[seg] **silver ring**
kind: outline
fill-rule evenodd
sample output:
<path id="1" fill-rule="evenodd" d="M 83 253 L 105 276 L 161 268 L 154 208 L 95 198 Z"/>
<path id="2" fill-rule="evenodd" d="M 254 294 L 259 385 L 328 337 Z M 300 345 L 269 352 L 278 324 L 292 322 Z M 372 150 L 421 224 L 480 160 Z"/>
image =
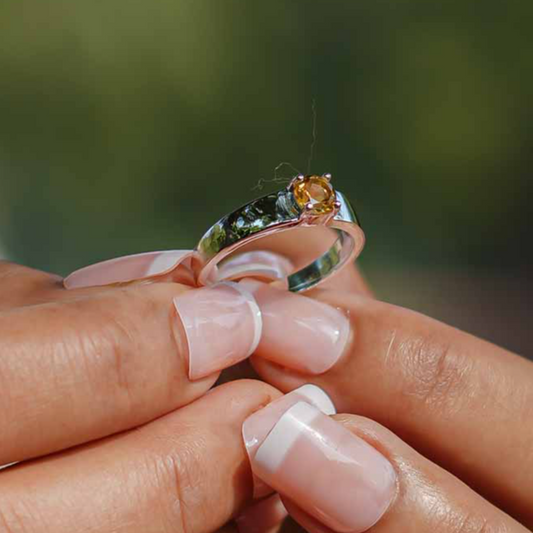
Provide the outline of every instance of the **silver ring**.
<path id="1" fill-rule="evenodd" d="M 345 266 L 353 262 L 363 249 L 365 238 L 354 210 L 345 196 L 331 186 L 331 175 L 327 174 L 321 176 L 296 176 L 286 188 L 255 200 L 225 216 L 210 228 L 199 242 L 196 252 L 201 262 L 198 278 L 198 285 L 209 285 L 219 281 L 218 266 L 232 254 L 249 243 L 258 239 L 298 227 L 308 227 L 325 226 L 337 231 L 338 237 L 328 251 L 303 268 L 288 275 L 287 282 L 290 291 L 299 292 L 311 289 L 338 272 Z"/>

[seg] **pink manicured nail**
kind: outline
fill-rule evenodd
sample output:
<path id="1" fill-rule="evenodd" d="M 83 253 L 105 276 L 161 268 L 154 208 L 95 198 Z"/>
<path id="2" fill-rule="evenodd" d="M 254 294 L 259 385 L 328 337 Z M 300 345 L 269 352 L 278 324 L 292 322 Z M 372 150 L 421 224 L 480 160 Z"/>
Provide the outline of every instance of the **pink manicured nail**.
<path id="1" fill-rule="evenodd" d="M 321 411 L 328 415 L 335 414 L 336 412 L 334 404 L 327 394 L 320 388 L 311 384 L 307 384 L 291 392 L 272 402 L 262 409 L 248 417 L 244 423 L 242 428 L 243 438 L 250 461 L 252 463 L 260 445 L 284 413 L 298 402 L 306 402 L 314 406 Z M 271 493 L 272 489 L 260 479 L 254 476 L 254 497 L 259 498 Z"/>
<path id="2" fill-rule="evenodd" d="M 289 274 L 293 271 L 292 263 L 286 258 L 276 253 L 265 251 L 250 251 L 238 255 L 232 256 L 220 265 L 217 274 L 218 280 L 235 280 L 246 277 L 260 279 L 264 281 L 271 281 L 279 279 L 286 279 Z"/>
<path id="3" fill-rule="evenodd" d="M 320 374 L 330 369 L 344 352 L 351 336 L 351 325 L 347 317 L 338 310 L 322 302 L 272 287 L 254 280 L 245 280 L 240 283 L 253 293 L 263 315 L 263 335 L 256 351 L 257 355 L 281 365 L 308 374 Z"/>
<path id="4" fill-rule="evenodd" d="M 213 286 L 189 291 L 174 299 L 174 304 L 183 327 L 187 342 L 189 357 L 189 378 L 194 380 L 210 375 L 245 359 L 255 351 L 261 337 L 262 325 L 261 313 L 252 295 L 245 288 L 230 282 L 225 282 Z"/>
<path id="5" fill-rule="evenodd" d="M 373 447 L 319 410 L 305 402 L 300 402 L 286 411 L 260 445 L 252 462 L 254 473 L 281 494 L 289 498 L 310 515 L 326 526 L 341 533 L 357 533 L 365 531 L 377 523 L 389 507 L 396 493 L 397 477 L 391 463 Z"/>
<path id="6" fill-rule="evenodd" d="M 284 521 L 288 514 L 278 494 L 273 495 L 250 506 L 235 520 L 240 533 L 268 533 Z"/>
<path id="7" fill-rule="evenodd" d="M 67 289 L 71 289 L 106 285 L 116 283 L 123 283 L 161 275 L 171 271 L 192 258 L 195 253 L 191 251 L 163 251 L 138 254 L 109 260 L 85 267 L 70 274 L 64 281 L 64 285 Z"/>

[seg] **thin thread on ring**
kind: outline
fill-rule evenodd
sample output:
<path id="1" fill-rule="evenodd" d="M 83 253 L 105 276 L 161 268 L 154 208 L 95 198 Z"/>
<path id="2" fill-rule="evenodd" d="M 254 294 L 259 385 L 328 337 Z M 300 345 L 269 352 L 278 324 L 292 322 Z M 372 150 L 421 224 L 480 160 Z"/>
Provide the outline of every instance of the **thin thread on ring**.
<path id="1" fill-rule="evenodd" d="M 313 98 L 312 103 L 312 115 L 313 119 L 312 136 L 312 140 L 310 148 L 310 155 L 309 153 L 307 172 L 309 175 L 311 172 L 311 167 L 312 161 L 314 154 L 314 150 L 317 139 L 317 119 L 316 104 L 316 100 L 317 99 Z"/>
<path id="2" fill-rule="evenodd" d="M 250 190 L 263 190 L 265 184 L 269 183 L 288 184 L 294 176 L 289 178 L 277 175 L 280 169 L 286 166 L 293 170 L 298 175 L 303 173 L 290 162 L 286 161 L 281 161 L 274 169 L 274 177 L 270 179 L 260 178 L 255 186 Z M 307 174 L 311 173 L 311 167 L 314 155 L 315 146 L 317 141 L 318 134 L 317 121 L 316 98 L 313 98 L 311 107 L 312 115 L 312 141 L 310 147 L 310 151 L 308 159 Z"/>
<path id="3" fill-rule="evenodd" d="M 301 174 L 301 171 L 296 168 L 293 164 L 287 161 L 283 161 L 276 166 L 274 170 L 274 177 L 270 179 L 260 178 L 257 184 L 251 190 L 262 190 L 265 184 L 270 183 L 274 183 L 286 185 L 292 180 L 292 175 L 290 178 L 278 175 L 279 170 L 285 166 L 290 168 L 298 174 Z"/>

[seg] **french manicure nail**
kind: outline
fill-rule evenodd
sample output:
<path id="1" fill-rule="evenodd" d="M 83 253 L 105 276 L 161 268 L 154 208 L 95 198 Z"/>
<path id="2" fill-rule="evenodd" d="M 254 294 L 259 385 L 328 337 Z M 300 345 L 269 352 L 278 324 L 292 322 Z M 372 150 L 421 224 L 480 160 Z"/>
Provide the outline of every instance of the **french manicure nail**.
<path id="1" fill-rule="evenodd" d="M 319 410 L 306 402 L 299 402 L 285 412 L 261 443 L 252 462 L 252 468 L 255 474 L 278 492 L 288 497 L 302 509 L 326 526 L 340 533 L 359 533 L 365 531 L 378 522 L 390 505 L 396 492 L 396 473 L 390 462 L 373 447 Z"/>
<path id="2" fill-rule="evenodd" d="M 271 496 L 253 504 L 244 511 L 235 521 L 237 525 L 239 533 L 268 533 L 281 524 L 288 514 L 278 494 L 273 494 Z"/>
<path id="3" fill-rule="evenodd" d="M 260 445 L 285 412 L 297 403 L 303 401 L 312 405 L 327 415 L 331 415 L 336 413 L 335 407 L 329 396 L 320 388 L 311 384 L 307 384 L 279 398 L 247 418 L 243 425 L 242 432 L 243 438 L 251 464 Z M 263 497 L 272 492 L 272 489 L 259 478 L 254 475 L 254 497 L 257 498 Z"/>
<path id="4" fill-rule="evenodd" d="M 217 276 L 219 280 L 235 280 L 246 277 L 260 279 L 264 281 L 271 281 L 281 279 L 286 279 L 293 269 L 291 261 L 281 255 L 267 251 L 250 251 L 230 257 L 219 266 Z"/>
<path id="5" fill-rule="evenodd" d="M 82 268 L 69 275 L 64 281 L 64 286 L 68 289 L 72 289 L 106 285 L 116 283 L 123 283 L 161 275 L 171 271 L 193 257 L 194 252 L 183 250 L 152 252 L 133 255 L 112 259 Z"/>
<path id="6" fill-rule="evenodd" d="M 322 302 L 272 287 L 254 280 L 245 280 L 240 283 L 253 293 L 263 315 L 263 335 L 256 351 L 257 355 L 281 365 L 308 374 L 320 374 L 327 371 L 334 365 L 344 352 L 352 334 L 350 321 L 342 312 Z"/>
<path id="7" fill-rule="evenodd" d="M 261 337 L 262 325 L 261 313 L 253 296 L 245 288 L 230 282 L 224 282 L 213 286 L 189 291 L 175 298 L 174 303 L 187 342 L 189 365 L 189 379 L 194 380 L 210 375 L 245 359 L 255 351 Z"/>

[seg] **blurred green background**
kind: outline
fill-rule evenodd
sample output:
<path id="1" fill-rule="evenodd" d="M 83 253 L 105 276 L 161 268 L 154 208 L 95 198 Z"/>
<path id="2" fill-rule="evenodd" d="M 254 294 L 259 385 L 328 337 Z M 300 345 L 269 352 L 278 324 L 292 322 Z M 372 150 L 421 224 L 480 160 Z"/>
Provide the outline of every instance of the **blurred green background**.
<path id="1" fill-rule="evenodd" d="M 0 4 L 0 254 L 15 261 L 64 274 L 84 264 L 127 253 L 160 249 L 193 247 L 205 229 L 221 215 L 261 193 L 255 187 L 259 179 L 269 180 L 283 160 L 306 172 L 313 132 L 313 105 L 315 101 L 317 136 L 311 168 L 314 173 L 332 172 L 336 186 L 351 197 L 361 217 L 369 242 L 360 262 L 380 297 L 416 308 L 526 354 L 532 354 L 529 340 L 532 252 L 531 237 L 533 81 L 532 38 L 533 2 L 526 0 L 438 0 L 247 1 L 243 0 L 91 0 L 3 0 Z M 286 165 L 279 173 L 289 178 L 293 172 Z M 280 186 L 266 182 L 263 193 Z"/>

